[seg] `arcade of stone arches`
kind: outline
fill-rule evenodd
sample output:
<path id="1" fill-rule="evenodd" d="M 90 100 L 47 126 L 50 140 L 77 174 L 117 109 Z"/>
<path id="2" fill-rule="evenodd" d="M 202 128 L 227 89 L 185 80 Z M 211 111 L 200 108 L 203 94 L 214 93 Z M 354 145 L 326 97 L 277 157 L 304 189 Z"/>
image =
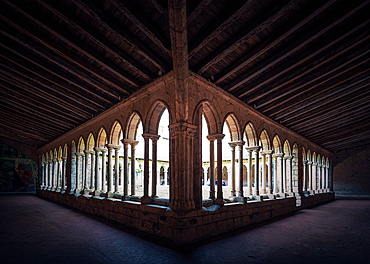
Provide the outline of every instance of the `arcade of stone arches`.
<path id="1" fill-rule="evenodd" d="M 45 190 L 128 200 L 140 201 L 144 203 L 156 203 L 167 204 L 171 197 L 171 190 L 170 161 L 171 139 L 174 134 L 171 124 L 171 116 L 166 104 L 157 102 L 148 116 L 149 121 L 144 122 L 140 113 L 136 110 L 126 120 L 115 120 L 107 130 L 103 125 L 97 131 L 91 131 L 85 136 L 81 135 L 72 140 L 42 153 L 41 189 Z M 329 177 L 331 173 L 329 158 L 310 150 L 276 134 L 270 134 L 266 128 L 255 129 L 253 122 L 249 122 L 242 128 L 235 114 L 229 112 L 222 122 L 216 118 L 217 114 L 209 102 L 201 101 L 194 114 L 193 130 L 199 132 L 200 154 L 202 162 L 200 175 L 194 175 L 201 178 L 201 196 L 203 201 L 209 202 L 221 199 L 225 202 L 278 199 L 289 196 L 310 195 L 327 192 L 331 190 Z M 298 173 L 298 166 L 303 166 L 303 177 L 300 181 Z M 70 172 L 66 169 L 70 162 Z"/>

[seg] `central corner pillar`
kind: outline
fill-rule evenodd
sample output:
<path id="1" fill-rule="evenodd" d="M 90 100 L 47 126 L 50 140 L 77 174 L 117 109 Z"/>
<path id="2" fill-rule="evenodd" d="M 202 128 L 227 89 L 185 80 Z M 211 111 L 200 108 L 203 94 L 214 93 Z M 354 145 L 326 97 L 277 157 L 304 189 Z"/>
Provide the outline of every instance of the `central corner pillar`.
<path id="1" fill-rule="evenodd" d="M 194 176 L 193 169 L 194 149 L 193 145 L 195 133 L 197 129 L 197 126 L 184 122 L 178 122 L 169 126 L 170 134 L 170 208 L 175 211 L 186 211 L 195 209 L 194 192 Z"/>

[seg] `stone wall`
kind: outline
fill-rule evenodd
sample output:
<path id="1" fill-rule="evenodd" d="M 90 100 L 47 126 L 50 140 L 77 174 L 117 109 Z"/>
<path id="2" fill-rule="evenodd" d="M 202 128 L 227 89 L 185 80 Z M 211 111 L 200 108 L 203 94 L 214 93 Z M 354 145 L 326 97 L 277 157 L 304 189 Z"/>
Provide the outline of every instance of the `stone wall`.
<path id="1" fill-rule="evenodd" d="M 144 205 L 138 202 L 128 201 L 122 201 L 118 199 L 110 198 L 96 197 L 42 190 L 38 190 L 37 194 L 42 197 L 52 201 L 62 203 L 87 213 L 103 217 L 123 224 L 126 226 L 134 229 L 179 245 L 187 244 L 235 230 L 254 224 L 293 212 L 297 210 L 295 197 L 272 200 L 258 201 L 253 201 L 246 203 L 229 203 L 222 206 L 215 205 L 199 210 L 195 210 L 188 212 L 177 213 L 171 210 L 169 207 L 156 205 Z M 301 208 L 303 208 L 334 199 L 334 193 L 325 193 L 303 198 Z"/>
<path id="2" fill-rule="evenodd" d="M 365 147 L 367 148 L 356 149 L 349 152 L 345 151 L 337 153 L 335 162 L 333 184 L 334 191 L 339 195 L 370 195 L 370 146 Z"/>

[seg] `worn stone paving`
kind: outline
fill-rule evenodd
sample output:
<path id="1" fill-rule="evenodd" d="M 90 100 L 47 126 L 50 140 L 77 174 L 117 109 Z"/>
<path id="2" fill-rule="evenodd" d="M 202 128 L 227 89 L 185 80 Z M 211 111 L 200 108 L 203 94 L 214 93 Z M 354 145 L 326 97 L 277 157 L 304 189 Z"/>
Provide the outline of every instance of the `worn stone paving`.
<path id="1" fill-rule="evenodd" d="M 136 233 L 116 223 L 100 218 L 81 213 L 73 209 L 44 200 L 34 195 L 18 194 L 1 194 L 0 199 L 0 263 L 163 263 L 351 263 L 370 263 L 370 199 L 359 200 L 346 198 L 336 200 L 330 203 L 299 211 L 286 217 L 277 219 L 191 246 L 181 250 L 153 238 L 145 239 L 145 235 Z"/>

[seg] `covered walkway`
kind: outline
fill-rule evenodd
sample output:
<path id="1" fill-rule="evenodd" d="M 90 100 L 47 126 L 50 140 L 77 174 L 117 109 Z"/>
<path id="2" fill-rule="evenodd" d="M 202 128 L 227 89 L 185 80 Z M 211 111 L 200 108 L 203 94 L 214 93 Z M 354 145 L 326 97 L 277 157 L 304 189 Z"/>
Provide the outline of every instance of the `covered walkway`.
<path id="1" fill-rule="evenodd" d="M 356 199 L 342 198 L 326 204 L 299 211 L 286 217 L 256 225 L 251 228 L 240 230 L 182 250 L 175 249 L 169 245 L 163 246 L 166 242 L 157 241 L 140 234 L 132 232 L 119 224 L 100 218 L 81 213 L 73 209 L 46 201 L 34 195 L 18 194 L 1 194 L 0 199 L 0 242 L 1 254 L 0 263 L 159 263 L 370 263 L 368 251 L 370 247 L 370 199 Z"/>

